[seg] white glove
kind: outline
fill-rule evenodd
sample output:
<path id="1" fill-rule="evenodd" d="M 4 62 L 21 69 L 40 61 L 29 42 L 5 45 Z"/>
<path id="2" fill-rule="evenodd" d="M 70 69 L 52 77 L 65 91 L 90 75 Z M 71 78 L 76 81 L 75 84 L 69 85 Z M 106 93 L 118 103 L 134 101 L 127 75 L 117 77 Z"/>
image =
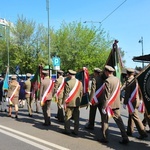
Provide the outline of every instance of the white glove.
<path id="1" fill-rule="evenodd" d="M 106 114 L 106 110 L 104 109 L 102 109 L 102 113 L 105 114 Z"/>
<path id="2" fill-rule="evenodd" d="M 89 101 L 89 105 L 92 105 L 91 101 L 90 103 Z"/>
<path id="3" fill-rule="evenodd" d="M 123 108 L 126 109 L 126 105 L 124 104 L 123 103 Z"/>

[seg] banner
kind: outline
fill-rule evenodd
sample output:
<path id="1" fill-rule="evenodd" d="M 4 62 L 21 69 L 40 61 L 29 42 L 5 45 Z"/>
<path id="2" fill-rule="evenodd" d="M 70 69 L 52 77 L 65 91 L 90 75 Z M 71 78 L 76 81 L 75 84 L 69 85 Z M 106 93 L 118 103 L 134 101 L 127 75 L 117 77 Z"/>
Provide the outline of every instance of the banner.
<path id="1" fill-rule="evenodd" d="M 144 70 L 138 74 L 136 78 L 137 78 L 140 89 L 143 97 L 143 101 L 146 109 L 146 113 L 147 111 L 149 118 L 150 116 L 150 64 L 145 68 L 144 69 Z"/>
<path id="2" fill-rule="evenodd" d="M 3 91 L 8 91 L 9 85 L 9 67 L 7 67 L 7 68 L 4 80 L 3 85 Z"/>
<path id="3" fill-rule="evenodd" d="M 81 69 L 78 73 L 77 71 L 76 78 L 82 82 L 83 88 L 83 94 L 82 99 L 80 105 L 80 107 L 84 107 L 88 105 L 89 101 L 89 94 L 88 90 L 89 84 L 89 76 L 88 69 L 85 67 L 83 67 L 82 70 Z"/>
<path id="4" fill-rule="evenodd" d="M 36 99 L 37 98 L 39 97 L 40 88 L 41 76 L 42 66 L 38 66 L 37 70 L 34 76 L 31 80 L 31 94 L 32 92 L 31 96 L 33 99 L 34 95 Z"/>
<path id="5" fill-rule="evenodd" d="M 114 68 L 115 70 L 114 75 L 120 79 L 120 82 L 122 80 L 121 77 L 122 70 L 123 66 L 123 64 L 120 53 L 120 49 L 119 49 L 117 44 L 118 42 L 117 43 L 115 39 L 115 42 L 113 44 L 112 49 L 106 62 L 106 65 L 108 65 Z"/>

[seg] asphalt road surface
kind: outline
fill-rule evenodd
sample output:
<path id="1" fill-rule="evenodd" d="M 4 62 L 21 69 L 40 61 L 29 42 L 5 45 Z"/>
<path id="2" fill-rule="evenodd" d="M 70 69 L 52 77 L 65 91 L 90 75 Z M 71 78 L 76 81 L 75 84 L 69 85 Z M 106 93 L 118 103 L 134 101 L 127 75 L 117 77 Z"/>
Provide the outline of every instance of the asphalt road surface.
<path id="1" fill-rule="evenodd" d="M 42 110 L 40 110 L 40 113 L 33 113 L 33 117 L 28 117 L 27 107 L 19 109 L 19 117 L 16 121 L 14 113 L 13 113 L 12 117 L 7 117 L 7 112 L 0 112 L 0 150 L 12 150 L 10 149 L 19 150 L 63 150 L 107 150 L 109 149 L 122 150 L 126 149 L 131 150 L 135 149 L 150 150 L 150 133 L 148 138 L 144 140 L 139 140 L 135 138 L 139 135 L 136 128 L 134 133 L 133 137 L 129 137 L 130 141 L 129 145 L 123 145 L 119 144 L 119 140 L 121 140 L 120 132 L 112 117 L 109 121 L 109 142 L 106 146 L 98 142 L 97 139 L 101 138 L 101 132 L 100 128 L 101 128 L 100 122 L 101 122 L 100 116 L 98 110 L 96 117 L 94 130 L 85 130 L 84 127 L 88 119 L 89 109 L 83 108 L 80 109 L 80 126 L 79 133 L 78 137 L 71 135 L 70 136 L 62 134 L 62 132 L 64 129 L 64 124 L 57 121 L 55 117 L 57 112 L 57 107 L 55 102 L 52 102 L 51 109 L 51 119 L 52 125 L 49 127 L 42 126 L 43 121 L 43 117 Z M 127 110 L 124 110 L 121 105 L 121 115 L 126 127 L 128 117 Z M 73 129 L 73 121 L 71 121 L 71 129 Z M 143 119 L 143 114 L 140 114 L 141 119 Z M 35 104 L 33 104 L 33 110 L 35 110 Z M 148 126 L 147 129 L 148 131 Z"/>

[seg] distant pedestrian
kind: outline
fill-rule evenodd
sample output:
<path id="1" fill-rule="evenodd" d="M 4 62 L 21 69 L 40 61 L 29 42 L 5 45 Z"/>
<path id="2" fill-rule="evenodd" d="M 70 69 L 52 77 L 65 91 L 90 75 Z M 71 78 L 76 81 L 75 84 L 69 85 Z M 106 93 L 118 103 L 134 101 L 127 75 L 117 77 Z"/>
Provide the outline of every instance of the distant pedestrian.
<path id="1" fill-rule="evenodd" d="M 9 102 L 8 111 L 8 117 L 11 117 L 12 113 L 12 107 L 14 104 L 15 110 L 15 118 L 18 118 L 18 110 L 19 96 L 20 86 L 18 82 L 17 81 L 17 77 L 16 75 L 12 75 L 11 80 L 9 84 L 9 86 L 7 96 L 9 101 L 7 102 Z"/>
<path id="2" fill-rule="evenodd" d="M 24 80 L 21 78 L 19 83 L 20 87 L 19 98 L 19 107 L 22 108 L 25 106 L 25 87 L 24 89 L 25 85 Z"/>
<path id="3" fill-rule="evenodd" d="M 31 79 L 30 81 L 31 74 L 29 73 L 26 74 L 27 80 L 25 82 L 25 96 L 27 104 L 28 112 L 29 113 L 28 116 L 31 117 L 32 117 L 32 105 L 31 92 Z"/>

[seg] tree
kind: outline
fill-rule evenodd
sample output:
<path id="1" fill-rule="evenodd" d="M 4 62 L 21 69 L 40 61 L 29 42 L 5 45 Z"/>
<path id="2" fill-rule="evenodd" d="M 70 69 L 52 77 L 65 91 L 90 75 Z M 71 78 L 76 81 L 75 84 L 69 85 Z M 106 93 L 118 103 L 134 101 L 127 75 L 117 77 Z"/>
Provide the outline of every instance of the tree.
<path id="1" fill-rule="evenodd" d="M 46 54 L 45 56 L 46 50 L 46 39 L 45 41 L 46 33 L 46 28 L 42 25 L 38 25 L 36 28 L 36 23 L 32 20 L 28 20 L 22 16 L 20 17 L 18 17 L 18 19 L 15 25 L 11 29 L 12 35 L 13 33 L 12 40 L 14 44 L 10 52 L 14 52 L 13 53 L 10 60 L 13 67 L 14 66 L 20 65 L 20 66 L 22 73 L 33 72 L 33 74 L 36 69 L 36 68 L 39 64 L 40 63 L 45 63 L 46 58 L 45 60 Z"/>
<path id="2" fill-rule="evenodd" d="M 61 67 L 64 71 L 65 70 L 71 69 L 78 70 L 85 66 L 92 72 L 94 67 L 98 67 L 103 68 L 104 65 L 109 54 L 110 49 L 111 45 L 111 40 L 109 40 L 109 37 L 101 28 L 98 32 L 96 28 L 89 29 L 87 26 L 83 26 L 81 22 L 77 23 L 78 22 L 75 22 L 67 24 L 63 23 L 60 29 L 56 31 L 55 36 L 53 36 L 51 53 L 60 57 L 61 61 Z"/>

